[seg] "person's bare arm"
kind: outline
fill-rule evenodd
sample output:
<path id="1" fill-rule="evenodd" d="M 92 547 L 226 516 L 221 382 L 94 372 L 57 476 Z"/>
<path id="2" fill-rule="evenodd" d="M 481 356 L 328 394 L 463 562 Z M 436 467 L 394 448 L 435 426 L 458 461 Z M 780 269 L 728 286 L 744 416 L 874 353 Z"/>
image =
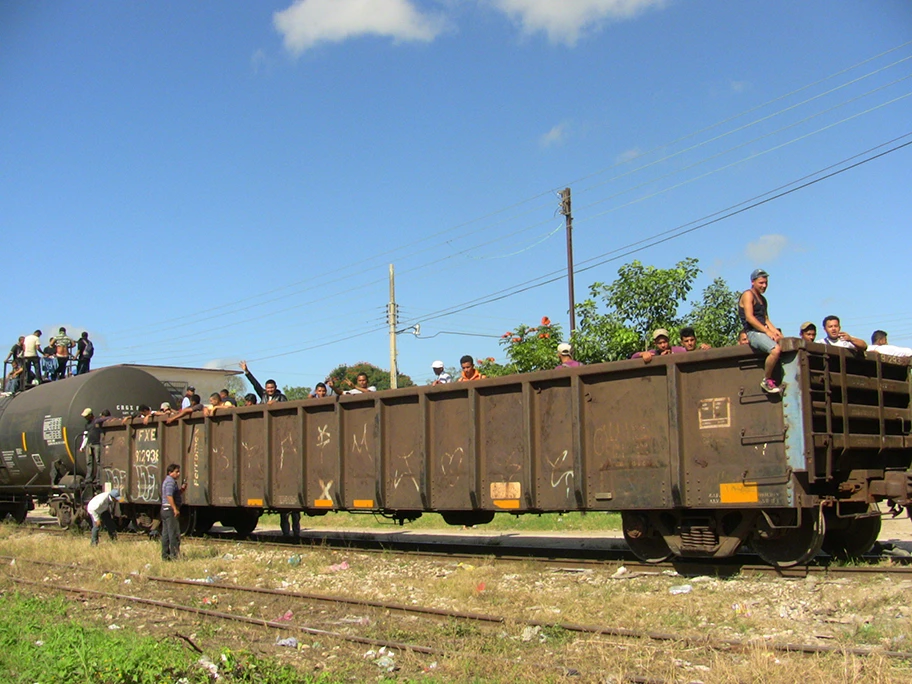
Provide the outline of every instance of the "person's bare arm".
<path id="1" fill-rule="evenodd" d="M 860 351 L 865 351 L 868 345 L 864 340 L 854 337 L 843 331 L 839 333 L 839 337 L 846 340 L 850 342 Z"/>

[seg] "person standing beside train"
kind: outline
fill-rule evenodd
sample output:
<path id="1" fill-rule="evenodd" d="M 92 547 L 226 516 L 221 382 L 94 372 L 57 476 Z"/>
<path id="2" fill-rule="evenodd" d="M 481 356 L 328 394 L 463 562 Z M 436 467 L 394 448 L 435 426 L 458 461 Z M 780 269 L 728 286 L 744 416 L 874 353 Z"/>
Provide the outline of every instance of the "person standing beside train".
<path id="1" fill-rule="evenodd" d="M 180 528 L 179 524 L 180 510 L 182 503 L 182 495 L 186 488 L 186 483 L 178 485 L 181 471 L 178 464 L 172 463 L 167 468 L 167 474 L 162 483 L 161 496 L 161 514 L 162 530 L 161 537 L 162 549 L 161 554 L 162 560 L 169 561 L 178 559 L 180 554 Z"/>
<path id="2" fill-rule="evenodd" d="M 116 527 L 111 510 L 113 506 L 120 498 L 120 493 L 118 489 L 113 489 L 109 492 L 102 492 L 94 496 L 89 502 L 87 506 L 87 511 L 91 517 L 92 527 L 91 546 L 97 546 L 99 542 L 99 535 L 101 527 L 103 524 L 112 542 L 116 540 Z"/>
<path id="3" fill-rule="evenodd" d="M 738 314 L 747 335 L 749 346 L 756 351 L 766 353 L 767 357 L 764 364 L 764 376 L 760 384 L 762 390 L 767 393 L 780 393 L 781 389 L 772 376 L 776 368 L 781 352 L 780 342 L 782 338 L 781 333 L 769 318 L 767 301 L 764 294 L 768 286 L 768 273 L 759 267 L 751 273 L 751 288 L 743 292 L 738 302 Z"/>

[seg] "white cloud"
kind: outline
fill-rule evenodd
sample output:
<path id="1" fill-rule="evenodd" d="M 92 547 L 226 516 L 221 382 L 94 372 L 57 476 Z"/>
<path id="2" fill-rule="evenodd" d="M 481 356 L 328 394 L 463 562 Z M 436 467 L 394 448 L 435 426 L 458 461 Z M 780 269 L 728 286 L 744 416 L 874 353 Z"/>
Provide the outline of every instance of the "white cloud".
<path id="1" fill-rule="evenodd" d="M 341 42 L 347 39 L 367 35 L 387 36 L 397 41 L 417 41 L 430 42 L 443 30 L 443 21 L 438 17 L 421 13 L 414 6 L 412 0 L 296 0 L 290 7 L 274 13 L 273 22 L 276 29 L 283 37 L 285 48 L 296 56 L 322 42 Z"/>
<path id="2" fill-rule="evenodd" d="M 251 68 L 254 74 L 258 74 L 265 71 L 268 71 L 271 65 L 269 58 L 263 49 L 257 49 L 251 56 Z"/>
<path id="3" fill-rule="evenodd" d="M 575 45 L 583 31 L 589 29 L 596 29 L 608 21 L 629 19 L 650 8 L 663 6 L 667 0 L 490 0 L 496 8 L 505 13 L 520 24 L 526 33 L 531 34 L 544 31 L 552 43 L 561 43 L 571 46 Z"/>
<path id="4" fill-rule="evenodd" d="M 741 93 L 751 88 L 751 83 L 748 81 L 736 81 L 732 80 L 729 84 L 732 92 L 737 93 Z"/>
<path id="5" fill-rule="evenodd" d="M 620 164 L 629 162 L 637 158 L 642 155 L 642 150 L 637 147 L 625 151 L 616 156 L 616 163 Z"/>
<path id="6" fill-rule="evenodd" d="M 749 261 L 760 267 L 777 259 L 786 248 L 791 246 L 786 236 L 779 234 L 760 235 L 759 239 L 748 244 L 745 250 L 745 254 Z"/>
<path id="7" fill-rule="evenodd" d="M 567 136 L 567 123 L 560 123 L 551 128 L 548 132 L 539 138 L 539 144 L 545 148 L 557 145 L 563 142 Z"/>

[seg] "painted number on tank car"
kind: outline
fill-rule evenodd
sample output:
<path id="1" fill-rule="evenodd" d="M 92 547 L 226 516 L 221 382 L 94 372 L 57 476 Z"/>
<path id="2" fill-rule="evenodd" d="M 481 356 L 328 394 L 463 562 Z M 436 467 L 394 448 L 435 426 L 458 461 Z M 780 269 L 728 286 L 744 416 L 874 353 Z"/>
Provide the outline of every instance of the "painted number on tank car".
<path id="1" fill-rule="evenodd" d="M 43 438 L 48 446 L 53 446 L 63 444 L 63 419 L 60 417 L 45 416 L 43 422 Z"/>

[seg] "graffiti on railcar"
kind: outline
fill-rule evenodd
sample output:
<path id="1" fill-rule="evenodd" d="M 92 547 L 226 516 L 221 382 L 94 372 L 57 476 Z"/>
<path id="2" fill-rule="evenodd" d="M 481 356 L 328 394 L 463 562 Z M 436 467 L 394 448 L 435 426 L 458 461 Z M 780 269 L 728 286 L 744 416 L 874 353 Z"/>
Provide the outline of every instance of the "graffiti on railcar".
<path id="1" fill-rule="evenodd" d="M 403 456 L 396 457 L 396 461 L 401 461 L 404 469 L 401 473 L 398 467 L 394 470 L 392 477 L 392 483 L 393 489 L 398 489 L 400 483 L 406 478 L 412 482 L 420 494 L 420 486 L 411 466 L 410 460 L 414 455 L 414 450 Z"/>
<path id="2" fill-rule="evenodd" d="M 563 484 L 566 488 L 566 497 L 569 498 L 571 493 L 571 481 L 574 476 L 572 467 L 568 468 L 568 461 L 569 450 L 564 450 L 561 455 L 552 461 L 549 457 L 545 458 L 551 468 L 550 479 L 551 487 L 556 489 Z"/>
<path id="3" fill-rule="evenodd" d="M 127 483 L 126 471 L 116 468 L 104 467 L 105 481 L 106 482 L 111 484 L 111 489 L 119 489 L 122 491 L 127 491 L 126 487 Z"/>
<path id="4" fill-rule="evenodd" d="M 335 484 L 333 480 L 324 481 L 323 479 L 319 479 L 319 485 L 321 489 L 321 493 L 320 498 L 325 501 L 331 501 L 332 497 L 330 492 L 333 484 Z"/>
<path id="5" fill-rule="evenodd" d="M 353 438 L 352 453 L 365 453 L 373 461 L 373 456 L 370 450 L 367 432 L 367 423 L 364 423 L 360 442 L 356 433 L 352 435 Z"/>
<path id="6" fill-rule="evenodd" d="M 451 452 L 447 451 L 441 456 L 440 461 L 441 472 L 445 475 L 451 476 L 444 479 L 447 486 L 455 489 L 464 473 L 462 466 L 465 460 L 465 451 L 463 447 L 458 447 Z"/>
<path id="7" fill-rule="evenodd" d="M 137 487 L 137 491 L 136 498 L 143 500 L 155 500 L 158 489 L 158 480 L 157 475 L 159 467 L 146 464 L 134 464 L 134 470 L 136 475 Z"/>

